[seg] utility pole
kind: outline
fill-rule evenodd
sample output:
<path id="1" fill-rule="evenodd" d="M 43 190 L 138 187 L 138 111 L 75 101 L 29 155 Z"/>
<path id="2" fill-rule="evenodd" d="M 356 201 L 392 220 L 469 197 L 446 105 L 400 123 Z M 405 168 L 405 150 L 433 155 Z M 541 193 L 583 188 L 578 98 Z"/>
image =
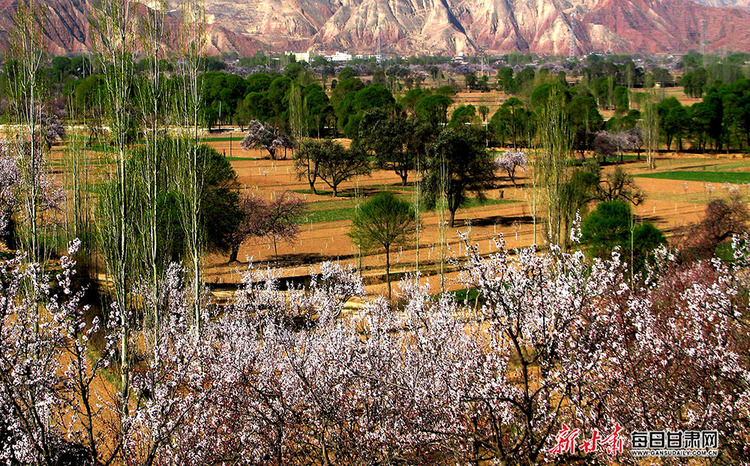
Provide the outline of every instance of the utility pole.
<path id="1" fill-rule="evenodd" d="M 382 64 L 382 60 L 381 39 L 381 28 L 379 24 L 377 27 L 377 64 L 380 65 Z"/>
<path id="2" fill-rule="evenodd" d="M 701 21 L 701 50 L 703 62 L 703 65 L 705 68 L 706 64 L 706 28 L 707 22 L 704 18 Z"/>

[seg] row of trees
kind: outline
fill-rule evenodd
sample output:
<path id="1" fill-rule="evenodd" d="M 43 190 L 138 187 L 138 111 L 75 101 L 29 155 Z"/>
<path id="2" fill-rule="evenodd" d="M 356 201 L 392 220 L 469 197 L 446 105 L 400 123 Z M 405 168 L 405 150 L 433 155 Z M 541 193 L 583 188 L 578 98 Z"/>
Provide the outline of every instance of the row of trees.
<path id="1" fill-rule="evenodd" d="M 683 141 L 690 140 L 694 149 L 705 151 L 710 145 L 717 151 L 735 149 L 744 150 L 750 147 L 750 79 L 739 79 L 730 84 L 723 84 L 709 88 L 702 101 L 689 106 L 683 106 L 676 98 L 672 97 L 662 100 L 657 106 L 660 133 L 669 151 L 675 142 L 679 151 L 683 149 Z"/>
<path id="2" fill-rule="evenodd" d="M 342 69 L 338 81 L 332 82 L 331 96 L 300 63 L 291 63 L 283 73 L 254 73 L 246 79 L 226 72 L 208 72 L 200 74 L 201 88 L 201 124 L 211 128 L 219 121 L 236 123 L 243 127 L 254 119 L 269 124 L 280 134 L 294 141 L 309 136 L 332 136 L 342 133 L 354 139 L 362 117 L 369 109 L 380 108 L 395 112 L 399 109 L 435 126 L 449 122 L 447 112 L 456 90 L 448 85 L 433 92 L 416 87 L 397 99 L 388 88 L 378 83 L 369 85 L 356 77 L 351 69 Z M 645 125 L 645 110 L 654 98 L 642 93 L 632 94 L 628 73 L 611 63 L 599 62 L 590 68 L 604 67 L 579 84 L 569 85 L 564 75 L 554 75 L 544 68 L 538 71 L 529 67 L 514 75 L 512 68 L 500 68 L 498 78 L 507 92 L 519 94 L 504 102 L 497 113 L 490 119 L 493 144 L 529 145 L 535 131 L 537 111 L 553 86 L 565 95 L 571 124 L 575 126 L 576 146 L 589 151 L 592 137 L 587 135 L 606 129 L 614 133 Z M 730 107 L 728 121 L 702 114 L 716 113 L 716 106 L 708 102 L 707 109 L 700 105 L 696 124 L 685 124 L 677 114 L 669 126 L 679 128 L 693 140 L 695 147 L 702 150 L 707 140 L 714 140 L 718 129 L 707 127 L 719 125 L 726 134 L 722 139 L 740 148 L 744 115 L 743 79 L 737 74 L 727 85 L 715 80 L 717 87 L 709 88 L 707 78 L 699 82 L 700 96 L 705 90 L 715 97 L 716 93 L 733 95 L 724 105 Z M 94 133 L 101 125 L 104 84 L 101 74 L 87 75 L 81 72 L 81 77 L 66 84 L 78 119 L 83 118 Z M 471 110 L 471 106 L 456 108 L 454 121 L 474 122 L 487 121 L 489 108 Z M 174 65 L 162 59 L 158 64 L 168 77 L 163 79 L 166 87 L 173 90 L 178 86 Z M 57 60 L 54 69 L 57 74 L 73 73 L 73 62 Z M 600 109 L 614 109 L 617 115 L 606 122 L 601 115 Z M 15 62 L 8 62 L 5 68 L 5 75 L 13 77 Z M 690 76 L 686 76 L 686 92 L 693 96 Z M 642 111 L 630 110 L 631 100 L 637 101 Z M 78 68 L 87 68 L 86 63 L 79 61 Z M 708 73 L 700 67 L 694 74 Z M 675 132 L 661 124 L 662 131 Z M 671 146 L 671 136 L 664 140 Z M 135 75 L 144 76 L 142 70 Z M 613 71 L 606 66 L 615 66 Z"/>
<path id="3" fill-rule="evenodd" d="M 553 83 L 540 86 L 533 91 L 529 106 L 514 96 L 502 103 L 498 110 L 489 120 L 489 129 L 496 144 L 518 147 L 529 147 L 534 141 L 540 115 L 539 110 L 553 87 L 563 98 L 563 102 L 573 134 L 574 149 L 581 151 L 597 150 L 595 142 L 597 133 L 606 131 L 623 139 L 629 133 L 642 139 L 640 143 L 617 145 L 630 151 L 640 150 L 647 141 L 647 136 L 651 132 L 655 151 L 662 143 L 670 151 L 676 141 L 679 151 L 685 148 L 684 142 L 689 141 L 693 150 L 704 151 L 710 147 L 717 151 L 733 149 L 742 151 L 749 147 L 750 127 L 750 103 L 749 80 L 742 78 L 730 84 L 722 84 L 709 88 L 702 101 L 685 107 L 674 97 L 665 98 L 657 102 L 655 94 L 638 94 L 641 110 L 628 110 L 628 92 L 624 87 L 622 109 L 607 121 L 602 118 L 594 95 L 585 87 L 580 85 L 565 89 L 562 85 Z M 470 121 L 479 125 L 479 116 L 473 111 L 468 111 L 475 116 Z"/>
<path id="4" fill-rule="evenodd" d="M 496 166 L 492 154 L 485 148 L 482 133 L 473 128 L 464 126 L 449 127 L 437 133 L 423 127 L 421 135 L 408 130 L 419 123 L 399 117 L 393 117 L 377 112 L 365 114 L 362 127 L 363 137 L 354 141 L 350 148 L 346 148 L 340 143 L 329 139 L 305 141 L 294 155 L 296 169 L 300 177 L 307 180 L 313 193 L 317 193 L 315 183 L 319 179 L 325 182 L 333 191 L 333 197 L 337 196 L 339 184 L 357 176 L 369 174 L 373 168 L 367 153 L 373 154 L 377 166 L 395 171 L 406 185 L 410 172 L 418 169 L 421 173 L 424 199 L 428 208 L 434 208 L 443 197 L 450 215 L 449 225 L 454 226 L 456 212 L 467 200 L 470 191 L 481 197 L 484 191 L 494 184 Z M 415 145 L 419 146 L 416 152 L 411 152 Z M 369 122 L 377 122 L 376 126 L 369 126 Z"/>

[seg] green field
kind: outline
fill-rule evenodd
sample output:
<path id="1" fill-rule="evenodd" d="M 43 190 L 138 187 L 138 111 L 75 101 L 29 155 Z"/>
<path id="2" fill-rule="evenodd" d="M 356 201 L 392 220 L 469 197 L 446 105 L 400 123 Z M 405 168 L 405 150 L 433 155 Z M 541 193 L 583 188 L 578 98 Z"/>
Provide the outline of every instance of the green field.
<path id="1" fill-rule="evenodd" d="M 346 207 L 348 208 L 332 209 L 320 210 L 309 212 L 306 216 L 307 223 L 318 223 L 331 222 L 351 219 L 355 213 L 356 207 Z"/>
<path id="2" fill-rule="evenodd" d="M 245 161 L 262 160 L 262 159 L 254 157 L 244 157 L 226 156 L 226 160 L 231 162 L 234 161 Z"/>
<path id="3" fill-rule="evenodd" d="M 693 181 L 711 183 L 716 183 L 743 184 L 750 183 L 750 173 L 738 172 L 695 171 L 671 171 L 658 173 L 635 175 L 635 177 L 685 181 Z"/>
<path id="4" fill-rule="evenodd" d="M 348 220 L 353 217 L 356 210 L 356 206 L 352 205 L 352 201 L 333 201 L 339 204 L 349 204 L 347 207 L 333 208 L 311 211 L 306 214 L 306 223 L 321 223 Z M 518 202 L 514 200 L 496 199 L 485 199 L 484 201 L 474 198 L 469 198 L 459 211 L 469 208 Z M 433 211 L 433 209 L 420 208 L 421 211 L 426 212 Z M 320 203 L 316 203 L 316 207 L 320 207 Z"/>
<path id="5" fill-rule="evenodd" d="M 232 141 L 238 142 L 242 141 L 243 137 L 239 136 L 233 137 L 235 136 L 232 137 L 209 137 L 203 138 L 202 137 L 201 142 L 227 142 L 231 140 Z"/>

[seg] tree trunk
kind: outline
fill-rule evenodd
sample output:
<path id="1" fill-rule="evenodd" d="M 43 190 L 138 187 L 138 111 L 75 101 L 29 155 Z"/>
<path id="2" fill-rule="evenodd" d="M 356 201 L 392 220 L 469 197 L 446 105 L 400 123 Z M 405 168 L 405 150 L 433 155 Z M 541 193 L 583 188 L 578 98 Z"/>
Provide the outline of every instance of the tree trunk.
<path id="1" fill-rule="evenodd" d="M 277 464 L 282 465 L 283 463 L 283 458 L 282 439 L 283 433 L 281 427 L 278 427 L 277 430 L 278 439 L 276 447 L 276 450 Z"/>
<path id="2" fill-rule="evenodd" d="M 323 464 L 325 466 L 329 466 L 331 465 L 331 461 L 330 461 L 327 447 L 325 437 L 325 429 L 321 432 L 320 439 L 321 445 L 321 449 Z"/>
<path id="3" fill-rule="evenodd" d="M 408 172 L 406 171 L 401 174 L 400 175 L 402 182 L 402 186 L 407 186 Z"/>
<path id="4" fill-rule="evenodd" d="M 232 245 L 229 259 L 229 263 L 237 262 L 237 259 L 240 246 L 239 244 L 235 245 Z"/>
<path id="5" fill-rule="evenodd" d="M 449 209 L 450 214 L 449 219 L 449 225 L 452 229 L 455 225 L 455 214 L 457 209 Z"/>
<path id="6" fill-rule="evenodd" d="M 392 291 L 390 275 L 390 255 L 389 246 L 386 246 L 385 250 L 386 256 L 386 277 L 388 292 L 388 298 L 390 302 L 392 299 Z"/>

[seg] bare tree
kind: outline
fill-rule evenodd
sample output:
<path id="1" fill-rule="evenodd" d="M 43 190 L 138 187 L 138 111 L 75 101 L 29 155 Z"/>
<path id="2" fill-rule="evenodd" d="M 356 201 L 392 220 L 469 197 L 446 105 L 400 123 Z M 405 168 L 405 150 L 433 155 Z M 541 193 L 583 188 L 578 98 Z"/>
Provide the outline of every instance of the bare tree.
<path id="1" fill-rule="evenodd" d="M 299 225 L 307 207 L 303 200 L 287 191 L 285 191 L 273 198 L 270 202 L 261 197 L 245 196 L 241 201 L 241 205 L 244 216 L 243 220 L 231 238 L 231 251 L 229 262 L 235 262 L 242 242 L 249 237 L 263 237 L 270 236 L 273 243 L 275 257 L 278 257 L 277 246 L 277 240 L 292 241 L 299 232 Z"/>
<path id="2" fill-rule="evenodd" d="M 287 191 L 277 195 L 277 196 L 268 203 L 267 217 L 268 227 L 268 233 L 272 238 L 274 249 L 274 254 L 278 259 L 277 244 L 277 240 L 291 241 L 296 237 L 299 232 L 299 225 L 306 209 L 305 201 Z"/>
<path id="3" fill-rule="evenodd" d="M 293 155 L 295 169 L 298 175 L 299 179 L 306 178 L 313 194 L 318 194 L 316 189 L 315 184 L 319 175 L 321 155 L 323 144 L 319 141 L 303 141 L 299 149 Z"/>
<path id="4" fill-rule="evenodd" d="M 597 196 L 599 200 L 604 201 L 624 200 L 638 206 L 642 202 L 644 197 L 642 192 L 635 183 L 633 177 L 627 174 L 622 168 L 618 166 L 613 173 L 607 173 L 597 186 Z"/>
<path id="5" fill-rule="evenodd" d="M 740 237 L 750 231 L 750 212 L 746 204 L 738 193 L 733 193 L 726 199 L 714 199 L 707 204 L 702 220 L 688 227 L 682 240 L 681 249 L 681 257 L 688 260 L 697 260 L 710 258 L 715 255 L 717 246 L 735 236 Z"/>

